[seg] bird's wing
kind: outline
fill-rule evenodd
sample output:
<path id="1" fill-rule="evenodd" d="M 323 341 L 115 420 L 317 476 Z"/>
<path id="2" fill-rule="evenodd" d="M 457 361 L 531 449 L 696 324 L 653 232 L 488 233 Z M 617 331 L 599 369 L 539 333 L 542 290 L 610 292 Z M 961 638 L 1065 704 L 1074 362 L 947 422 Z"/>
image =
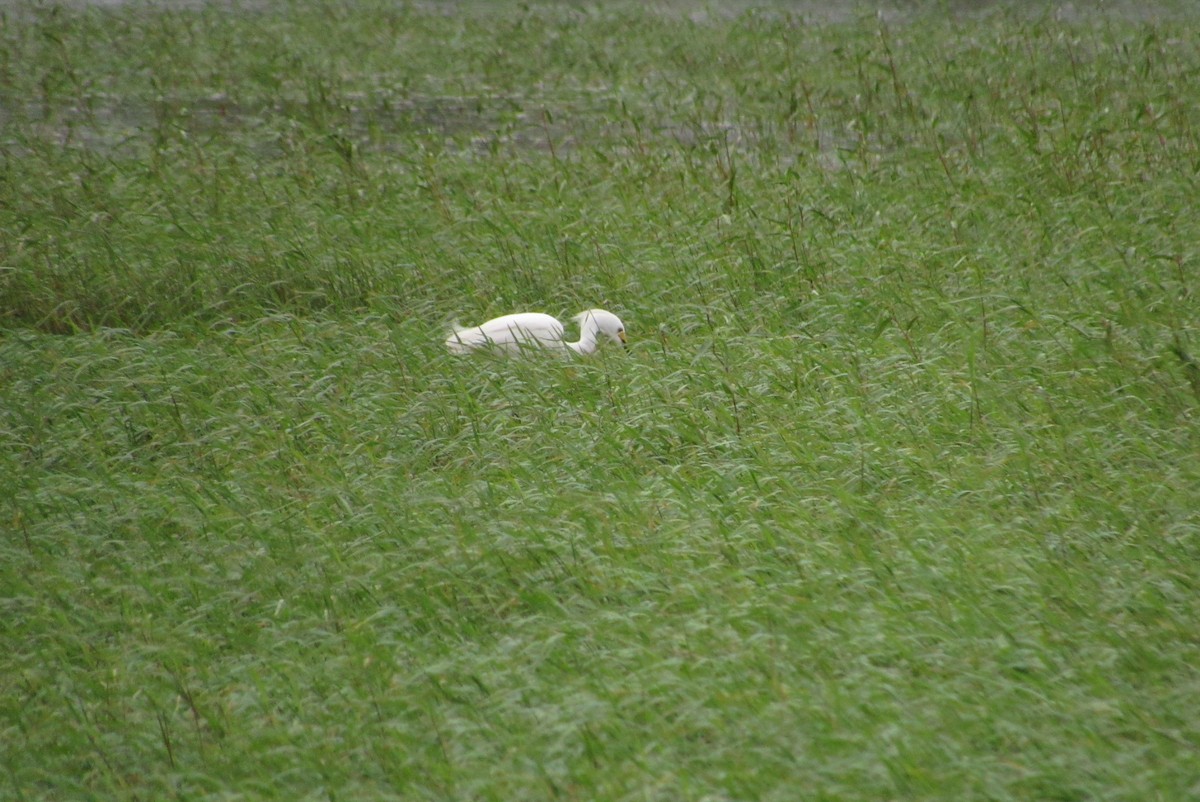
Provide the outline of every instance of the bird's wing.
<path id="1" fill-rule="evenodd" d="M 479 326 L 474 327 L 456 327 L 452 333 L 445 342 L 446 347 L 453 353 L 464 354 L 470 351 L 487 345 L 488 339 Z"/>
<path id="2" fill-rule="evenodd" d="M 487 347 L 496 347 L 514 352 L 523 346 L 534 345 L 553 346 L 562 344 L 564 332 L 562 324 L 551 316 L 539 313 L 520 313 L 493 319 L 475 327 L 457 329 L 445 343 L 452 352 L 461 353 Z"/>

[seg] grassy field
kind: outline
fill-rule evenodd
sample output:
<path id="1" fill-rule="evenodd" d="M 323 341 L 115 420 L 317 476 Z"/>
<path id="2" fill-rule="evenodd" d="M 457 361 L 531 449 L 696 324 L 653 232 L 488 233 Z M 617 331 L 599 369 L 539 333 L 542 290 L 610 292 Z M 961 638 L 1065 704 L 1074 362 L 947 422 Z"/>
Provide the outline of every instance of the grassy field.
<path id="1" fill-rule="evenodd" d="M 1184 800 L 1200 794 L 1200 15 L 979 13 L 950 7 L 816 19 L 774 8 L 725 14 L 706 6 L 340 3 L 304 1 L 229 7 L 5 5 L 0 41 L 0 798 L 158 800 Z M 632 343 L 589 360 L 453 358 L 440 346 L 448 325 L 524 309 L 568 315 L 594 305 L 622 315 Z"/>

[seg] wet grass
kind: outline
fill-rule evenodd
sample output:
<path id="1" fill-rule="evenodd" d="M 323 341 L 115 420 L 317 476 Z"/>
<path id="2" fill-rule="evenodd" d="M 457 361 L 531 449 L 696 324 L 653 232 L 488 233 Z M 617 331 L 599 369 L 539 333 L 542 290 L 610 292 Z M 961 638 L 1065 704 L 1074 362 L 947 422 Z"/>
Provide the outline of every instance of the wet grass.
<path id="1" fill-rule="evenodd" d="M 457 8 L 303 3 L 236 14 L 220 8 L 14 6 L 0 29 L 0 590 L 0 735 L 4 798 L 804 799 L 1175 800 L 1200 794 L 1200 512 L 1196 283 L 1200 42 L 1194 17 L 923 14 L 808 24 L 796 15 L 553 6 Z M 445 325 L 527 308 L 565 315 L 598 304 L 622 315 L 633 347 L 587 361 L 455 359 L 441 351 Z"/>

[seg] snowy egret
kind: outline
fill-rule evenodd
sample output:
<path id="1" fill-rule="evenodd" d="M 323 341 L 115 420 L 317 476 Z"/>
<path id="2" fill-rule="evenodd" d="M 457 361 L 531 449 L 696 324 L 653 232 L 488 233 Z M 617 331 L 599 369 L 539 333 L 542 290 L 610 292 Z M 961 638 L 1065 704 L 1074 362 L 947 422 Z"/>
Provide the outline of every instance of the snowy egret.
<path id="1" fill-rule="evenodd" d="M 539 347 L 562 350 L 568 349 L 583 355 L 592 354 L 598 347 L 598 339 L 601 335 L 624 345 L 626 341 L 624 326 L 616 315 L 601 309 L 591 309 L 578 314 L 572 319 L 580 324 L 580 339 L 575 342 L 564 341 L 564 325 L 552 316 L 541 313 L 518 313 L 495 318 L 475 327 L 457 328 L 445 342 L 451 353 L 462 354 L 477 350 L 495 349 L 507 353 L 519 353 L 522 348 Z"/>

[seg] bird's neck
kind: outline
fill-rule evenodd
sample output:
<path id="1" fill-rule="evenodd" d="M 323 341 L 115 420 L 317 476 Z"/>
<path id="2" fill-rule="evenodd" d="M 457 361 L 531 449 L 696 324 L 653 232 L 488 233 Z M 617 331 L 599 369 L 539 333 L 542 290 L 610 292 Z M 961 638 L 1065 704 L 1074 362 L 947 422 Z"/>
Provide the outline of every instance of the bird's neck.
<path id="1" fill-rule="evenodd" d="M 597 331 L 595 324 L 589 317 L 581 325 L 581 337 L 579 341 L 572 343 L 567 343 L 568 347 L 582 355 L 589 355 L 596 351 L 597 347 L 596 333 Z"/>

